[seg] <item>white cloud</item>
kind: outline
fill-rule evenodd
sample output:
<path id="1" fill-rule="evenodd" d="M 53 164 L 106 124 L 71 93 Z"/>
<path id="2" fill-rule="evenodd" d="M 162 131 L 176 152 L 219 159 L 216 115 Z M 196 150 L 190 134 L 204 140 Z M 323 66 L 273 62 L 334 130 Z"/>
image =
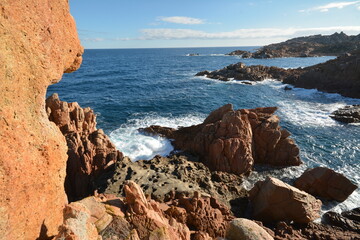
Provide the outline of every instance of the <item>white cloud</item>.
<path id="1" fill-rule="evenodd" d="M 233 31 L 212 33 L 197 30 L 187 29 L 171 29 L 167 28 L 155 29 L 141 29 L 142 36 L 137 39 L 141 40 L 147 40 L 164 39 L 168 40 L 175 39 L 256 39 L 263 38 L 286 37 L 291 37 L 304 35 L 319 34 L 330 34 L 336 31 L 355 32 L 357 33 L 360 32 L 360 26 L 336 26 L 332 27 L 306 28 L 267 28 L 245 29 L 238 29 Z"/>
<path id="2" fill-rule="evenodd" d="M 196 18 L 187 17 L 181 16 L 174 16 L 172 17 L 159 17 L 158 20 L 160 21 L 172 23 L 181 24 L 191 25 L 200 24 L 204 24 L 204 20 Z"/>
<path id="3" fill-rule="evenodd" d="M 341 9 L 348 6 L 355 5 L 356 5 L 360 3 L 360 1 L 351 1 L 349 2 L 335 2 L 329 3 L 325 5 L 319 6 L 304 10 L 300 10 L 299 12 L 308 12 L 313 11 L 328 12 L 329 10 L 334 8 Z M 360 8 L 359 4 L 357 7 L 358 9 Z"/>

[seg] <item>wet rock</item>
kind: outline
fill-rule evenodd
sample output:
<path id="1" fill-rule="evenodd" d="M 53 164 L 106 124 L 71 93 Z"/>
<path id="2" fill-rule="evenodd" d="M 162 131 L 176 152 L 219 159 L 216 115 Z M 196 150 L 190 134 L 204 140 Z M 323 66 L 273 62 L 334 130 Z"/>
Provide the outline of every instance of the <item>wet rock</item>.
<path id="1" fill-rule="evenodd" d="M 334 212 L 327 212 L 323 215 L 322 222 L 328 225 L 332 226 L 336 226 L 341 228 L 344 230 L 356 232 L 360 235 L 360 208 L 356 208 L 349 211 L 342 212 L 341 214 Z"/>
<path id="2" fill-rule="evenodd" d="M 331 113 L 330 117 L 338 121 L 346 123 L 359 123 L 360 121 L 360 105 L 349 105 L 351 106 L 346 106 L 343 108 L 341 108 Z"/>
<path id="3" fill-rule="evenodd" d="M 65 184 L 65 188 L 69 201 L 75 201 L 90 195 L 94 190 L 94 183 L 97 178 L 113 167 L 116 162 L 121 160 L 123 156 L 121 152 L 117 150 L 115 146 L 101 129 L 96 129 L 96 116 L 91 108 L 82 108 L 76 103 L 61 102 L 57 94 L 52 94 L 46 101 L 47 114 L 50 120 L 54 122 L 60 129 L 66 139 L 68 147 L 68 155 Z"/>
<path id="4" fill-rule="evenodd" d="M 153 126 L 143 130 L 152 134 L 157 133 L 170 139 L 175 139 L 172 143 L 176 149 L 189 152 L 200 157 L 200 160 L 213 171 L 221 171 L 239 174 L 246 174 L 250 172 L 254 163 L 263 163 L 280 166 L 298 165 L 302 163 L 299 158 L 299 150 L 293 140 L 289 138 L 289 132 L 280 128 L 279 123 L 279 118 L 273 114 L 277 108 L 265 108 L 233 110 L 232 105 L 228 104 L 214 111 L 205 119 L 203 123 L 195 126 L 179 128 L 178 130 Z"/>
<path id="5" fill-rule="evenodd" d="M 340 202 L 345 201 L 352 192 L 357 189 L 357 186 L 344 176 L 330 169 L 323 167 L 315 167 L 317 168 L 309 169 L 304 172 L 295 182 L 295 187 L 296 187 L 315 196 L 330 200 L 335 200 Z"/>
<path id="6" fill-rule="evenodd" d="M 238 218 L 233 220 L 229 223 L 229 224 L 226 231 L 226 239 L 229 240 L 249 239 L 250 240 L 273 240 L 274 238 L 270 235 L 260 226 L 256 223 L 250 220 L 242 218 Z"/>
<path id="7" fill-rule="evenodd" d="M 234 51 L 233 51 L 229 53 L 228 53 L 224 55 L 235 56 L 241 56 L 243 58 L 250 58 L 251 56 L 251 52 L 247 51 L 240 50 L 236 50 Z"/>
<path id="8" fill-rule="evenodd" d="M 321 201 L 316 199 L 312 196 L 275 178 L 269 177 L 266 180 L 257 182 L 253 188 L 249 191 L 249 197 L 252 204 L 252 214 L 255 219 L 258 219 L 264 222 L 289 221 L 293 221 L 297 223 L 308 223 L 320 217 Z"/>

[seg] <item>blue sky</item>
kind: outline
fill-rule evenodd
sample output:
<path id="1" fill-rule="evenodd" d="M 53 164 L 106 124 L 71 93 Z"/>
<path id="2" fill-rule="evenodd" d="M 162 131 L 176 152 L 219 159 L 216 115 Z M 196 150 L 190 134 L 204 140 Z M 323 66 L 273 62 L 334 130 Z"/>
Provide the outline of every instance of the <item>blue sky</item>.
<path id="1" fill-rule="evenodd" d="M 300 1 L 280 0 L 249 1 L 233 0 L 114 0 L 70 0 L 70 10 L 76 21 L 79 34 L 82 43 L 85 48 L 151 48 L 174 47 L 200 47 L 223 46 L 258 46 L 281 41 L 298 36 L 303 36 L 315 34 L 330 34 L 336 31 L 343 31 L 348 34 L 360 34 L 360 1 L 342 1 L 304 0 Z"/>

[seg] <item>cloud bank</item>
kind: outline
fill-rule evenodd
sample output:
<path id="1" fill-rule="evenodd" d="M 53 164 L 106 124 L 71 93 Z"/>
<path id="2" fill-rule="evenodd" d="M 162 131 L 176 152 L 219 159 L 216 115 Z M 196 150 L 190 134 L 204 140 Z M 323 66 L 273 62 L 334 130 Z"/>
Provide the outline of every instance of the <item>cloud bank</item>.
<path id="1" fill-rule="evenodd" d="M 284 37 L 288 37 L 296 35 L 313 34 L 324 33 L 332 33 L 338 31 L 356 32 L 360 32 L 360 26 L 336 26 L 332 27 L 306 28 L 267 28 L 245 29 L 240 29 L 232 31 L 227 32 L 223 32 L 211 33 L 203 31 L 188 29 L 171 29 L 167 28 L 147 29 L 141 29 L 142 36 L 137 39 L 139 40 L 154 40 L 163 39 L 167 40 L 176 39 L 250 39 L 265 38 Z"/>

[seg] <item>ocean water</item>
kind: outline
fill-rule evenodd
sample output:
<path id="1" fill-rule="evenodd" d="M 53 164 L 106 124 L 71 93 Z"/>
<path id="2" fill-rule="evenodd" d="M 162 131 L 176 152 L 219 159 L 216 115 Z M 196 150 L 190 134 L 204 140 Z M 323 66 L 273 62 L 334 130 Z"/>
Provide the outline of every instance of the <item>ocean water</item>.
<path id="1" fill-rule="evenodd" d="M 85 50 L 82 67 L 74 73 L 65 74 L 61 82 L 48 88 L 48 95 L 57 92 L 62 100 L 70 102 L 77 101 L 83 107 L 92 107 L 98 116 L 98 128 L 103 128 L 119 149 L 134 160 L 149 159 L 158 154 L 167 156 L 173 149 L 169 141 L 159 137 L 146 136 L 138 132 L 137 129 L 155 124 L 170 127 L 188 126 L 202 122 L 211 111 L 227 103 L 232 103 L 235 109 L 274 106 L 279 108 L 277 113 L 281 118 L 281 126 L 290 131 L 301 150 L 301 157 L 305 164 L 299 167 L 269 170 L 256 169 L 245 184 L 249 188 L 258 180 L 270 174 L 288 181 L 301 174 L 307 167 L 326 166 L 342 173 L 359 185 L 360 181 L 360 126 L 355 124 L 346 125 L 335 121 L 329 117 L 330 113 L 340 107 L 350 104 L 360 104 L 360 100 L 343 97 L 337 94 L 330 94 L 317 91 L 295 88 L 291 91 L 283 91 L 285 85 L 275 80 L 267 80 L 251 85 L 242 84 L 238 81 L 222 82 L 201 77 L 193 77 L 197 72 L 205 70 L 215 70 L 240 61 L 248 65 L 258 64 L 288 68 L 305 67 L 329 60 L 334 57 L 263 59 L 241 59 L 235 56 L 223 55 L 236 49 L 253 50 L 253 47 L 237 48 L 189 48 L 167 49 L 129 49 Z M 346 210 L 359 206 L 360 192 L 358 189 L 343 203 L 326 202 L 322 210 L 331 209 L 337 211 Z M 200 56 L 187 56 L 195 52 Z"/>

